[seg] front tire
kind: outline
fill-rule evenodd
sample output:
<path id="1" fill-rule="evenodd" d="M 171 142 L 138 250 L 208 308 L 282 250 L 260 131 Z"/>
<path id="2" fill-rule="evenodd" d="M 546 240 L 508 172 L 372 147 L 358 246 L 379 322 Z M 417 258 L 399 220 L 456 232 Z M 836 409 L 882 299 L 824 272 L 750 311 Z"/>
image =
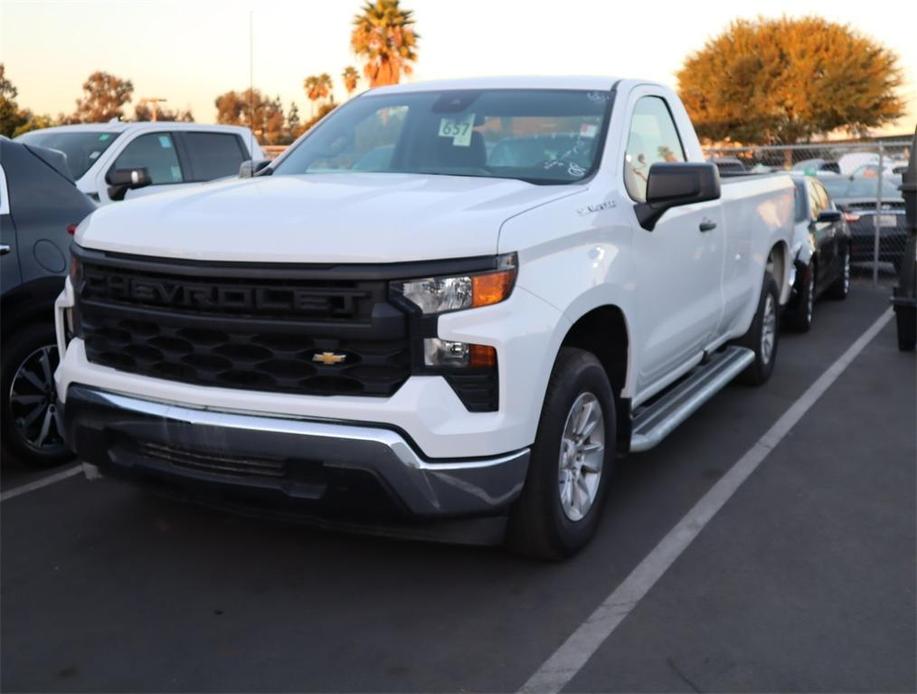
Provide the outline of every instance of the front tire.
<path id="1" fill-rule="evenodd" d="M 511 510 L 507 533 L 507 545 L 516 552 L 543 559 L 558 559 L 570 556 L 587 544 L 594 534 L 599 521 L 613 468 L 616 446 L 616 419 L 614 394 L 602 365 L 593 354 L 577 348 L 562 348 L 551 374 L 531 455 L 526 482 L 521 495 Z"/>
<path id="2" fill-rule="evenodd" d="M 785 311 L 784 318 L 786 323 L 793 331 L 805 333 L 811 329 L 813 319 L 816 288 L 816 266 L 813 259 L 806 267 L 801 278 L 801 282 L 794 304 Z"/>
<path id="3" fill-rule="evenodd" d="M 749 367 L 739 375 L 738 380 L 747 385 L 758 386 L 768 381 L 772 373 L 777 353 L 779 333 L 777 329 L 779 306 L 779 289 L 773 277 L 768 272 L 765 277 L 755 317 L 747 333 L 735 343 L 741 346 L 750 349 L 754 352 L 755 359 Z"/>
<path id="4" fill-rule="evenodd" d="M 73 458 L 58 429 L 56 396 L 54 391 L 53 374 L 59 359 L 53 326 L 43 323 L 31 323 L 15 330 L 3 345 L 2 373 L 0 384 L 2 391 L 2 443 L 4 456 L 9 455 L 27 465 L 44 468 Z"/>
<path id="5" fill-rule="evenodd" d="M 826 294 L 831 298 L 837 300 L 845 300 L 849 293 L 851 270 L 851 259 L 849 247 L 845 247 L 842 252 L 841 267 L 841 272 L 839 276 L 829 288 Z"/>

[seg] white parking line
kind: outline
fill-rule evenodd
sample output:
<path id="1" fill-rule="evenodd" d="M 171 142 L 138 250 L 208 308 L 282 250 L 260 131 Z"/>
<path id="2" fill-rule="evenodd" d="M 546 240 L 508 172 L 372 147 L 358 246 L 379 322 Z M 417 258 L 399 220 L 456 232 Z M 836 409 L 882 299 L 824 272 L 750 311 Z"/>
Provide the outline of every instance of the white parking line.
<path id="1" fill-rule="evenodd" d="M 540 667 L 523 686 L 521 691 L 549 694 L 560 692 L 584 666 L 591 657 L 699 534 L 702 530 L 779 443 L 891 319 L 893 313 L 890 308 L 864 332 L 839 359 L 832 364 L 772 426 L 695 505 L 629 575 Z"/>
<path id="2" fill-rule="evenodd" d="M 29 483 L 21 485 L 7 491 L 0 493 L 0 503 L 16 497 L 42 488 L 74 476 L 82 472 L 82 466 L 78 464 L 74 466 L 44 477 Z"/>

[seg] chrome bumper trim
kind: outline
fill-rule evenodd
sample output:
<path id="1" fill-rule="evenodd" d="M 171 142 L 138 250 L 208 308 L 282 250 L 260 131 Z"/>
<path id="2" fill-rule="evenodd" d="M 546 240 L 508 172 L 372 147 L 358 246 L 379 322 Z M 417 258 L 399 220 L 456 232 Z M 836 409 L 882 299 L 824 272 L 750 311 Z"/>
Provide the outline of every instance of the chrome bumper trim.
<path id="1" fill-rule="evenodd" d="M 65 429 L 78 454 L 87 457 L 80 448 L 78 430 L 91 430 L 107 441 L 106 434 L 116 434 L 138 440 L 178 444 L 190 450 L 219 448 L 237 455 L 280 455 L 309 462 L 320 460 L 325 466 L 369 471 L 380 477 L 411 512 L 417 515 L 432 516 L 486 513 L 504 508 L 519 495 L 525 480 L 529 456 L 528 449 L 483 459 L 463 460 L 425 459 L 396 431 L 379 427 L 198 409 L 109 392 L 73 384 L 69 389 L 64 410 Z"/>

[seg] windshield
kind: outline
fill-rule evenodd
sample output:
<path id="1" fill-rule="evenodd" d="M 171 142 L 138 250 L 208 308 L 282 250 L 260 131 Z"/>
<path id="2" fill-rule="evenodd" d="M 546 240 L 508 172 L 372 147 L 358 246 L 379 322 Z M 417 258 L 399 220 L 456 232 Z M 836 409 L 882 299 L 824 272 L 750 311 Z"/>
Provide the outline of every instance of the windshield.
<path id="1" fill-rule="evenodd" d="M 361 96 L 336 110 L 274 167 L 274 175 L 359 172 L 405 173 L 511 178 L 542 184 L 559 184 L 579 181 L 590 175 L 598 163 L 610 108 L 611 93 L 564 90 L 476 90 L 403 93 Z"/>
<path id="2" fill-rule="evenodd" d="M 842 177 L 821 178 L 820 182 L 827 188 L 832 198 L 875 198 L 878 190 L 878 177 L 858 177 L 852 178 L 844 176 Z M 882 199 L 901 199 L 902 195 L 898 188 L 901 183 L 901 176 L 885 176 L 882 182 Z"/>
<path id="3" fill-rule="evenodd" d="M 74 180 L 81 178 L 92 165 L 120 134 L 115 132 L 69 131 L 42 130 L 30 132 L 20 136 L 17 141 L 60 151 L 66 157 L 68 166 Z"/>

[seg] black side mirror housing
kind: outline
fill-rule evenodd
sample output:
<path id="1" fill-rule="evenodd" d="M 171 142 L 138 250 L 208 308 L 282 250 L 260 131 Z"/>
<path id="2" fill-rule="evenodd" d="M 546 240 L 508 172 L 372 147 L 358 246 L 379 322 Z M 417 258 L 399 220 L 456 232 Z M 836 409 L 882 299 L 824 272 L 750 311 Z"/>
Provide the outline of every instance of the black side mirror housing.
<path id="1" fill-rule="evenodd" d="M 270 163 L 270 160 L 261 160 L 257 161 L 247 160 L 240 165 L 239 174 L 239 178 L 250 178 L 255 176 L 268 167 Z"/>
<path id="2" fill-rule="evenodd" d="M 646 202 L 635 204 L 635 211 L 639 222 L 644 229 L 652 231 L 660 218 L 669 208 L 719 199 L 721 195 L 720 179 L 717 166 L 712 163 L 676 162 L 678 163 L 656 163 L 651 166 L 647 179 Z"/>
<path id="3" fill-rule="evenodd" d="M 106 181 L 109 185 L 108 192 L 110 199 L 118 201 L 123 200 L 127 191 L 133 189 L 138 189 L 151 185 L 152 181 L 147 168 L 135 168 L 133 169 L 116 169 L 109 171 L 106 177 Z"/>
<path id="4" fill-rule="evenodd" d="M 843 212 L 839 210 L 827 209 L 821 212 L 816 220 L 818 223 L 835 223 L 841 221 L 843 217 Z"/>

